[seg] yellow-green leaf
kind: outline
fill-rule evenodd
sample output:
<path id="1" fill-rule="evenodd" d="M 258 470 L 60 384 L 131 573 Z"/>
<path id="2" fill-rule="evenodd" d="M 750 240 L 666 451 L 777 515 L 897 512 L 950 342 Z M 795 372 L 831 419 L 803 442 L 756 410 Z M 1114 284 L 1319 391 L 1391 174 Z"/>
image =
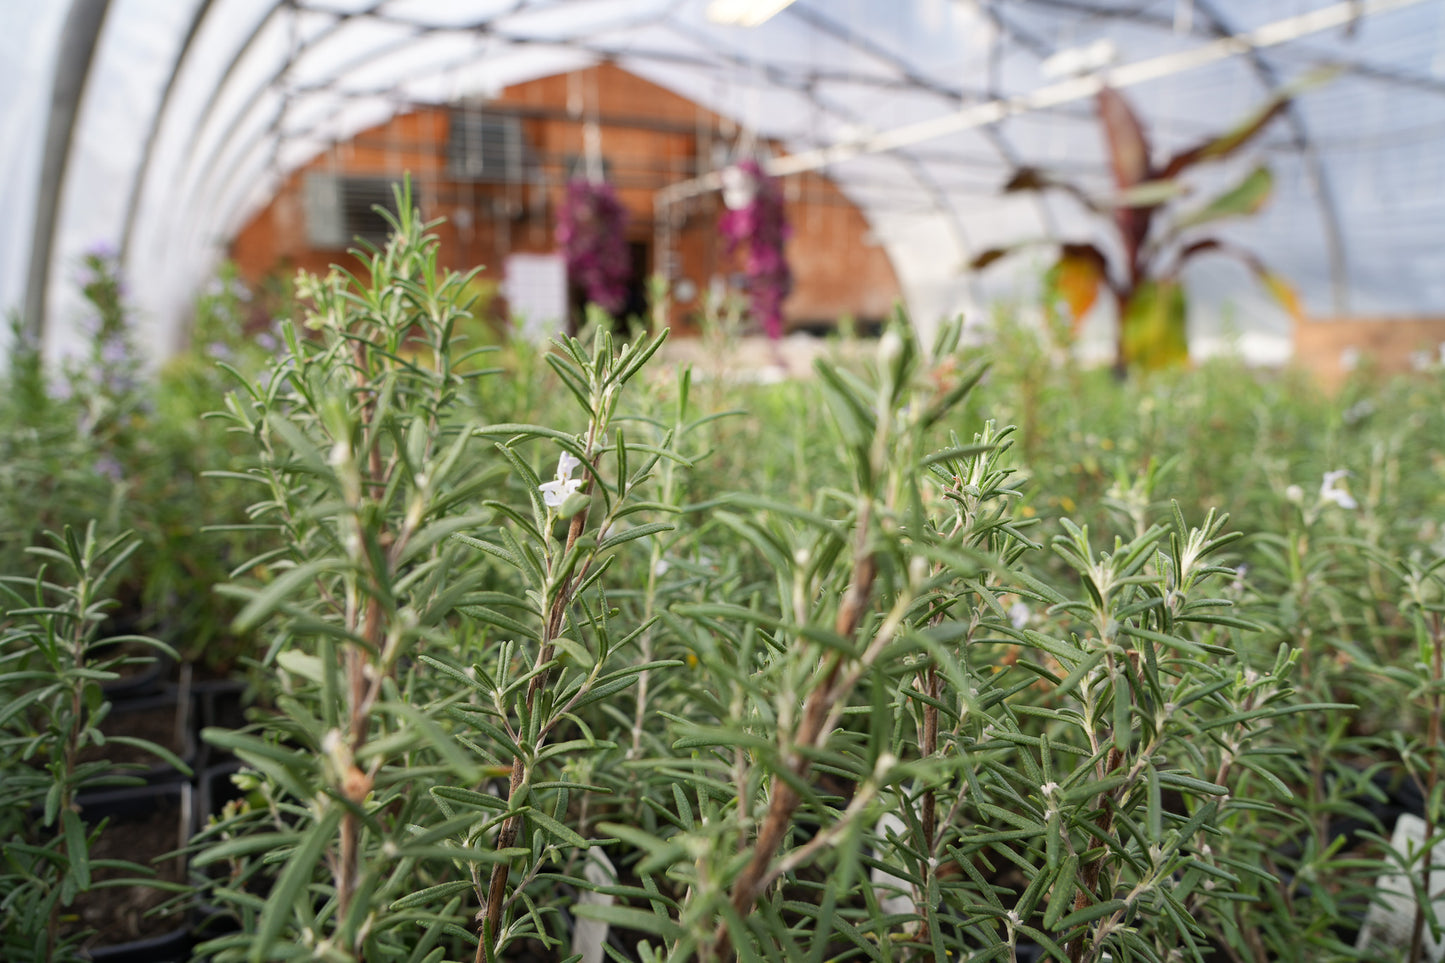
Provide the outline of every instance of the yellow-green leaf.
<path id="1" fill-rule="evenodd" d="M 1256 213 L 1268 202 L 1273 190 L 1273 178 L 1269 169 L 1261 165 L 1249 173 L 1241 182 L 1200 209 L 1181 218 L 1177 224 L 1177 229 L 1181 230 L 1227 217 L 1249 215 Z"/>
<path id="2" fill-rule="evenodd" d="M 1260 281 L 1270 293 L 1291 316 L 1296 321 L 1301 322 L 1305 321 L 1305 314 L 1301 300 L 1298 293 L 1292 285 L 1280 275 L 1266 270 L 1259 271 Z"/>
<path id="3" fill-rule="evenodd" d="M 1188 362 L 1187 309 L 1183 287 L 1177 281 L 1162 280 L 1142 282 L 1125 305 L 1122 322 L 1122 344 L 1125 363 L 1154 371 Z"/>
<path id="4" fill-rule="evenodd" d="M 1156 179 L 1147 181 L 1118 192 L 1111 202 L 1113 207 L 1143 207 L 1148 208 L 1157 207 L 1191 192 L 1188 186 L 1176 180 L 1168 179 Z"/>

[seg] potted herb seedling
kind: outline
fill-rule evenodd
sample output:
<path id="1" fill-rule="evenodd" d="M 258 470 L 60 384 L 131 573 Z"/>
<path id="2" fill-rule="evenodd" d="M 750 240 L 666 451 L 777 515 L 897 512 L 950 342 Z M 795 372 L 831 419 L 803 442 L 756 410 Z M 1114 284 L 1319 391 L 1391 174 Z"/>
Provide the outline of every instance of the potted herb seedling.
<path id="1" fill-rule="evenodd" d="M 103 594 L 137 545 L 128 536 L 99 540 L 93 524 L 81 535 L 69 529 L 53 539 L 54 547 L 36 546 L 30 552 L 44 564 L 38 575 L 0 577 L 4 613 L 0 625 L 0 799 L 6 863 L 0 874 L 0 947 L 7 958 L 69 959 L 96 939 L 89 913 L 107 894 L 185 887 L 156 881 L 151 867 L 134 863 L 135 850 L 120 843 L 125 860 L 96 848 L 122 838 L 123 830 L 107 826 L 88 801 L 90 791 L 142 782 L 133 773 L 143 765 L 114 766 L 104 758 L 86 758 L 90 752 L 120 745 L 146 751 L 183 770 L 185 764 L 165 750 L 133 735 L 102 736 L 99 730 L 110 708 L 100 687 L 127 658 L 117 646 L 97 645 L 96 633 L 110 604 Z M 177 849 L 191 814 L 183 803 L 169 824 L 166 849 Z M 169 651 L 157 640 L 132 639 L 159 652 Z M 130 932 L 103 937 L 125 941 Z M 186 787 L 173 787 L 169 792 L 187 794 Z"/>

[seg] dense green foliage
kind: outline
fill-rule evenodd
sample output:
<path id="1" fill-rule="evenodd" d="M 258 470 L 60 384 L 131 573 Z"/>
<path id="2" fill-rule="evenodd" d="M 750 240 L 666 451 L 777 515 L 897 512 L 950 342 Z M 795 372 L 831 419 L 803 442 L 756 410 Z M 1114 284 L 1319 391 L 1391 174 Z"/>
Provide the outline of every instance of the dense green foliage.
<path id="1" fill-rule="evenodd" d="M 192 845 L 200 897 L 223 919 L 201 951 L 218 959 L 408 960 L 557 958 L 700 959 L 1207 960 L 1379 959 L 1382 952 L 1417 954 L 1439 923 L 1420 900 L 1411 950 L 1355 949 L 1356 933 L 1386 866 L 1423 883 L 1431 860 L 1388 850 L 1381 801 L 1415 787 L 1432 840 L 1439 820 L 1445 591 L 1445 390 L 1439 373 L 1383 384 L 1363 373 L 1334 398 L 1299 380 L 1220 361 L 1128 381 L 1074 366 L 1023 330 L 1000 329 L 989 347 L 968 347 L 954 325 L 923 346 L 901 318 L 860 362 L 822 362 L 806 377 L 766 387 L 700 379 L 662 363 L 662 337 L 587 336 L 478 352 L 465 337 L 470 280 L 438 269 L 434 241 L 405 202 L 393 243 L 366 256 L 363 274 L 304 279 L 273 352 L 241 334 L 239 308 L 211 305 L 204 349 L 176 361 L 156 394 L 130 385 L 132 440 L 75 429 L 93 386 L 57 401 L 32 362 L 14 367 L 10 424 L 4 562 L 16 575 L 3 623 L 0 705 L 31 688 L 30 711 L 4 713 L 0 765 L 63 793 L 39 820 L 6 812 L 0 827 L 35 854 L 56 850 L 46 899 L 84 900 L 83 843 L 62 813 L 76 773 L 29 760 L 89 731 L 65 713 L 103 706 L 85 659 L 101 610 L 80 561 L 23 599 L 35 529 L 97 519 L 102 532 L 133 527 L 144 547 L 115 571 L 141 621 L 205 634 L 214 664 L 244 663 L 260 694 L 246 728 L 205 734 L 242 761 L 241 798 L 213 817 Z M 19 945 L 17 908 L 41 897 L 12 869 L 0 879 L 6 946 Z M 88 627 L 44 666 L 33 655 L 74 598 Z M 132 459 L 108 482 L 87 466 L 101 444 Z M 228 396 L 199 355 L 230 353 Z M 186 464 L 186 489 L 162 486 L 167 465 Z"/>

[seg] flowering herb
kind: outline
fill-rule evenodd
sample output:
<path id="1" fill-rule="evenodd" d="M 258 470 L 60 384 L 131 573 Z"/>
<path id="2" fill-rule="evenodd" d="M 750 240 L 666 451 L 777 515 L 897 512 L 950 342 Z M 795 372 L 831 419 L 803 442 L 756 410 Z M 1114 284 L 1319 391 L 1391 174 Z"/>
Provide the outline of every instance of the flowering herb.
<path id="1" fill-rule="evenodd" d="M 569 280 L 581 287 L 587 299 L 615 315 L 624 308 L 627 298 L 627 285 L 631 272 L 630 256 L 625 236 L 628 214 L 611 184 L 579 179 L 569 182 L 557 227 L 557 240 L 564 250 Z"/>
<path id="2" fill-rule="evenodd" d="M 745 160 L 736 165 L 734 180 L 743 182 L 733 192 L 741 202 L 741 206 L 727 210 L 719 220 L 719 228 L 725 240 L 729 255 L 747 245 L 743 263 L 754 314 L 759 319 L 770 339 L 782 336 L 782 303 L 792 289 L 792 274 L 785 257 L 784 244 L 791 231 L 786 220 L 781 189 L 777 180 L 766 175 L 755 160 Z"/>
<path id="3" fill-rule="evenodd" d="M 96 244 L 83 257 L 80 281 L 83 295 L 96 314 L 87 323 L 92 349 L 91 365 L 97 388 L 108 397 L 115 398 L 129 393 L 139 386 L 139 357 L 132 342 L 118 256 L 106 244 Z"/>
<path id="4" fill-rule="evenodd" d="M 1332 502 L 1342 508 L 1352 510 L 1358 508 L 1358 504 L 1345 487 L 1340 487 L 1340 482 L 1351 473 L 1347 470 L 1342 469 L 1325 472 L 1319 494 L 1322 501 Z"/>
<path id="5" fill-rule="evenodd" d="M 571 477 L 573 473 L 580 465 L 579 459 L 564 450 L 559 456 L 555 480 L 544 483 L 539 486 L 545 504 L 550 508 L 560 508 L 569 496 L 578 491 L 583 483 L 583 479 Z"/>

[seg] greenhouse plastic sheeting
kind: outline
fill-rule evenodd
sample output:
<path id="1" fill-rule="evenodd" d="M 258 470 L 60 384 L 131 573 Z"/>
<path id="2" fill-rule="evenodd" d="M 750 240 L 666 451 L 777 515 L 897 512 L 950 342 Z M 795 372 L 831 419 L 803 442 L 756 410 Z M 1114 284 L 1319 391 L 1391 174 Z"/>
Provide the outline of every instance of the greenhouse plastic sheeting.
<path id="1" fill-rule="evenodd" d="M 338 141 L 417 105 L 448 102 L 608 59 L 730 118 L 790 154 L 852 144 L 818 165 L 862 208 L 893 261 L 915 320 L 925 328 L 952 311 L 977 315 L 998 298 L 1028 300 L 1037 287 L 1043 254 L 973 274 L 964 267 L 981 249 L 1043 237 L 1102 238 L 1079 204 L 1063 196 L 1002 195 L 1000 188 L 1020 165 L 1057 170 L 1107 193 L 1108 163 L 1088 93 L 982 124 L 957 124 L 880 152 L 872 138 L 994 101 L 1025 97 L 1061 80 L 1045 66 L 1079 51 L 1110 54 L 1086 68 L 1106 72 L 1157 59 L 1157 75 L 1128 87 L 1159 152 L 1180 148 L 1241 119 L 1275 87 L 1325 65 L 1338 69 L 1335 79 L 1302 95 L 1259 142 L 1206 183 L 1221 187 L 1264 157 L 1276 176 L 1276 195 L 1261 216 L 1231 224 L 1224 233 L 1293 281 L 1311 314 L 1439 314 L 1445 302 L 1445 0 L 1153 0 L 798 0 L 759 27 L 728 26 L 708 19 L 708 0 L 91 0 L 22 3 L 0 3 L 0 211 L 0 310 L 29 313 L 52 358 L 82 343 L 83 318 L 74 277 L 83 252 L 100 247 L 119 251 L 145 345 L 158 355 L 181 343 L 188 306 L 225 252 L 227 240 L 274 192 L 283 176 Z M 1190 276 L 1202 294 L 1194 336 L 1206 349 L 1232 321 L 1235 341 L 1256 358 L 1279 358 L 1288 348 L 1288 321 L 1236 264 L 1201 258 Z M 1227 54 L 1199 64 L 1191 53 L 1239 36 Z M 1310 29 L 1307 16 L 1348 14 Z"/>

